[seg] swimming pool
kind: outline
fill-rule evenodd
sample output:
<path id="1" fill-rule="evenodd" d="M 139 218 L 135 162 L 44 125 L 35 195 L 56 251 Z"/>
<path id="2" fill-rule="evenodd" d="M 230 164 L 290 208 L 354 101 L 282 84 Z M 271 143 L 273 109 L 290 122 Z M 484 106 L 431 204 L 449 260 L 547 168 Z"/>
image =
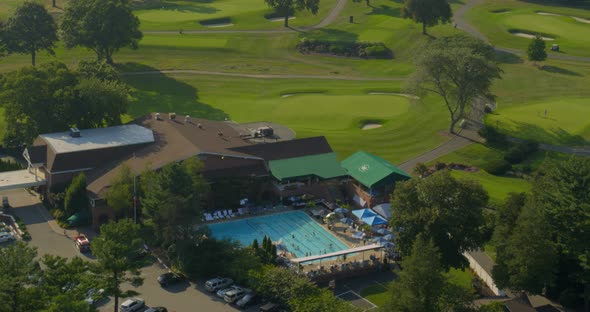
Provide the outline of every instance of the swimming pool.
<path id="1" fill-rule="evenodd" d="M 264 235 L 269 236 L 271 240 L 276 242 L 282 240 L 284 245 L 293 253 L 298 257 L 303 257 L 307 255 L 318 255 L 348 249 L 349 247 L 323 228 L 302 211 L 290 211 L 288 212 L 237 220 L 208 225 L 212 233 L 212 236 L 219 239 L 228 238 L 238 241 L 244 246 L 249 246 L 256 238 L 261 245 Z"/>

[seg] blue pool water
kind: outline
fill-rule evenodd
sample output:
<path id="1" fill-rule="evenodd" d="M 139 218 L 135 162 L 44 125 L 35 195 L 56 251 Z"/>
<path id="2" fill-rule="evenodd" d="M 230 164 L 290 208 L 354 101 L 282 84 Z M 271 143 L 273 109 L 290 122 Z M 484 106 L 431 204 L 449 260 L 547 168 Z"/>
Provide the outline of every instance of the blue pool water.
<path id="1" fill-rule="evenodd" d="M 348 249 L 348 246 L 342 242 L 309 217 L 308 215 L 300 211 L 290 211 L 288 212 L 237 220 L 208 225 L 212 233 L 212 236 L 219 239 L 228 238 L 238 241 L 245 246 L 250 246 L 255 238 L 261 245 L 264 235 L 269 236 L 271 240 L 276 242 L 282 240 L 285 246 L 298 257 L 304 257 L 306 254 L 311 255 L 318 255 Z"/>

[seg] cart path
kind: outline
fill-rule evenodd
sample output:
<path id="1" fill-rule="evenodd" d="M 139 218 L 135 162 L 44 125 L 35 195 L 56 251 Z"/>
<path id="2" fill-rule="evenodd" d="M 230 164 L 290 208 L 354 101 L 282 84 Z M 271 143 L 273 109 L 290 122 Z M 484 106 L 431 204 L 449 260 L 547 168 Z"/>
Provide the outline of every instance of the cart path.
<path id="1" fill-rule="evenodd" d="M 305 31 L 323 28 L 333 23 L 337 19 L 341 12 L 344 8 L 346 4 L 347 0 L 339 0 L 330 11 L 326 17 L 317 24 L 312 26 L 304 27 L 297 29 L 290 27 L 285 29 L 271 30 L 183 30 L 182 34 L 216 33 L 221 34 L 241 33 L 258 34 L 266 34 L 287 33 L 294 32 Z M 161 31 L 156 30 L 152 31 L 143 31 L 144 34 L 178 34 L 181 32 L 179 30 L 169 31 Z"/>
<path id="2" fill-rule="evenodd" d="M 475 37 L 485 41 L 489 43 L 489 39 L 475 27 L 468 22 L 464 17 L 465 13 L 472 8 L 484 2 L 486 0 L 468 0 L 465 5 L 461 7 L 454 13 L 453 20 L 457 27 L 458 28 L 463 30 Z M 548 53 L 548 58 L 562 60 L 582 62 L 590 62 L 590 57 L 586 57 Z M 493 47 L 496 51 L 513 54 L 521 55 L 525 55 L 524 51 L 516 49 L 500 47 Z"/>
<path id="3" fill-rule="evenodd" d="M 402 81 L 406 79 L 405 77 L 389 77 L 385 78 L 371 77 L 338 76 L 314 75 L 278 74 L 275 75 L 271 74 L 236 73 L 226 72 L 219 72 L 196 70 L 156 70 L 152 71 L 125 72 L 120 75 L 126 76 L 147 75 L 170 74 L 184 74 L 207 75 L 221 76 L 246 78 L 269 79 L 310 79 L 333 80 L 367 81 Z"/>

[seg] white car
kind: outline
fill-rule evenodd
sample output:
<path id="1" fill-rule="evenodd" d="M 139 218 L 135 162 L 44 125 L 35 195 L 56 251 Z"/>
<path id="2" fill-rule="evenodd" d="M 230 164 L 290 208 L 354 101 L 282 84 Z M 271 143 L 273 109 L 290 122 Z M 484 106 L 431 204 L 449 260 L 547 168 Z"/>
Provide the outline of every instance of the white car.
<path id="1" fill-rule="evenodd" d="M 233 280 L 229 278 L 223 278 L 217 277 L 206 281 L 205 286 L 208 291 L 213 292 L 227 287 L 233 284 Z"/>
<path id="2" fill-rule="evenodd" d="M 145 305 L 145 300 L 140 298 L 133 298 L 127 300 L 120 305 L 120 312 L 132 312 L 137 311 L 144 307 Z"/>
<path id="3" fill-rule="evenodd" d="M 15 236 L 10 233 L 5 232 L 1 232 L 0 235 L 0 243 L 4 243 L 10 241 L 15 240 Z"/>
<path id="4" fill-rule="evenodd" d="M 216 295 L 221 298 L 223 299 L 226 293 L 227 293 L 234 290 L 242 290 L 242 288 L 234 285 L 227 288 L 217 291 Z"/>
<path id="5" fill-rule="evenodd" d="M 93 305 L 96 304 L 99 300 L 103 299 L 103 297 L 104 289 L 99 289 L 97 290 L 93 288 L 93 289 L 88 290 L 86 294 L 85 302 L 89 304 L 89 305 Z"/>

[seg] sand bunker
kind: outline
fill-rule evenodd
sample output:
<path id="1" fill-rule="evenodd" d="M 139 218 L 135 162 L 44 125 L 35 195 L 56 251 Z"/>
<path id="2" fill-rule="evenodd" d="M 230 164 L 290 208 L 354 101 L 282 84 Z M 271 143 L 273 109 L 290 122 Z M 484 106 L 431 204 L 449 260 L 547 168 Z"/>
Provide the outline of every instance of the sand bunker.
<path id="1" fill-rule="evenodd" d="M 568 16 L 579 22 L 586 23 L 590 23 L 590 19 L 588 19 L 572 16 Z M 564 16 L 560 14 L 559 14 L 544 12 L 535 12 L 540 15 L 551 16 Z"/>
<path id="2" fill-rule="evenodd" d="M 550 13 L 546 12 L 535 12 L 540 15 L 551 16 L 561 16 L 561 14 Z"/>
<path id="3" fill-rule="evenodd" d="M 361 130 L 367 130 L 374 129 L 382 127 L 382 125 L 381 124 L 371 123 L 366 123 L 368 124 L 364 124 L 361 128 Z"/>
<path id="4" fill-rule="evenodd" d="M 535 38 L 535 35 L 524 33 L 519 32 L 515 32 L 511 34 L 516 36 L 530 39 Z M 540 37 L 544 40 L 547 41 L 551 41 L 555 40 L 554 38 L 546 37 Z"/>
<path id="5" fill-rule="evenodd" d="M 225 23 L 221 24 L 212 24 L 204 25 L 205 27 L 214 28 L 229 27 L 235 25 L 232 23 Z"/>
<path id="6" fill-rule="evenodd" d="M 316 95 L 325 93 L 326 92 L 319 91 L 317 92 L 299 92 L 293 93 L 281 94 L 282 99 L 283 98 L 286 98 L 298 95 Z"/>
<path id="7" fill-rule="evenodd" d="M 284 21 L 284 17 L 277 17 L 273 18 L 268 18 L 269 21 L 274 22 Z M 296 19 L 296 17 L 295 16 L 291 16 L 287 19 L 289 20 Z"/>
<path id="8" fill-rule="evenodd" d="M 368 92 L 369 95 L 393 95 L 405 97 L 413 99 L 419 99 L 419 97 L 411 94 L 400 93 L 390 92 Z"/>
<path id="9" fill-rule="evenodd" d="M 589 23 L 590 25 L 590 20 L 588 19 L 587 19 L 576 17 L 570 16 L 574 19 L 579 22 L 585 23 Z"/>

